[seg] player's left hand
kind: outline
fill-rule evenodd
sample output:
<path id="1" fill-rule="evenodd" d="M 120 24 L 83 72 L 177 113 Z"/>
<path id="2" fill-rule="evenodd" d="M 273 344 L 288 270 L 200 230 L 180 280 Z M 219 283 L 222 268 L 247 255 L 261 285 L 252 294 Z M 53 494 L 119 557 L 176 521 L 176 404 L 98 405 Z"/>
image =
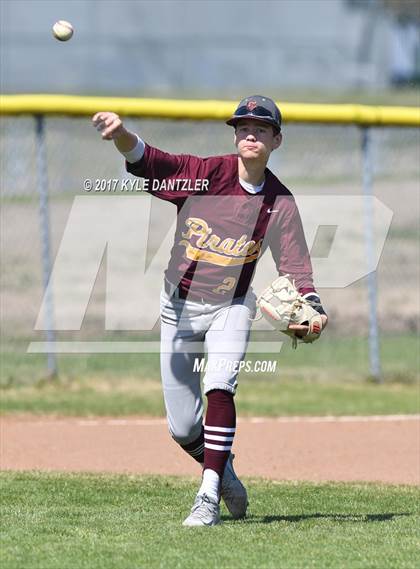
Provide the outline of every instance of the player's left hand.
<path id="1" fill-rule="evenodd" d="M 298 339 L 305 343 L 311 343 L 319 339 L 322 331 L 327 324 L 328 319 L 321 306 L 318 295 L 313 298 L 307 296 L 303 297 L 296 288 L 294 283 L 286 275 L 278 278 L 261 294 L 257 301 L 257 304 L 263 316 L 278 330 L 292 337 L 294 348 Z"/>

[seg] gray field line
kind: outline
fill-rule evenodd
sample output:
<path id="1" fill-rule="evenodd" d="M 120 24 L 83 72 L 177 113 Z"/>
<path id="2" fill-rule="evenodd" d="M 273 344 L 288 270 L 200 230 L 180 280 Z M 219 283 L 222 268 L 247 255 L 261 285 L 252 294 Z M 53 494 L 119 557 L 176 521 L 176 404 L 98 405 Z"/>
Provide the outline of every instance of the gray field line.
<path id="1" fill-rule="evenodd" d="M 383 415 L 361 416 L 322 416 L 320 417 L 312 416 L 272 417 L 260 417 L 238 418 L 237 423 L 261 424 L 274 422 L 283 424 L 294 423 L 352 423 L 385 422 L 420 421 L 420 414 L 414 414 L 412 415 Z M 56 419 L 49 419 L 45 417 L 41 419 L 29 419 L 23 418 L 21 421 L 27 424 L 61 424 L 71 422 L 81 426 L 96 426 L 100 425 L 115 426 L 141 426 L 166 425 L 166 419 L 162 418 L 134 418 L 116 419 L 106 418 L 84 419 L 71 417 Z M 6 416 L 2 419 L 11 419 L 14 421 L 19 421 L 19 416 Z"/>

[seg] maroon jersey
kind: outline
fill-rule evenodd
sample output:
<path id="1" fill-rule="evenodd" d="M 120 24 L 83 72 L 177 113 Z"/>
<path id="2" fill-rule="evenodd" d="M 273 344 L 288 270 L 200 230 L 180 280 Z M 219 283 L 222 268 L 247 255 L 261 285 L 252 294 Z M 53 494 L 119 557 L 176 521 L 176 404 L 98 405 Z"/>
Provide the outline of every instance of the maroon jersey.
<path id="1" fill-rule="evenodd" d="M 301 292 L 313 291 L 312 268 L 299 213 L 291 192 L 266 168 L 263 190 L 257 194 L 250 194 L 239 184 L 238 159 L 236 154 L 204 158 L 188 155 L 172 155 L 146 144 L 144 157 L 136 163 L 126 163 L 127 170 L 134 175 L 145 178 L 145 189 L 154 196 L 174 203 L 177 208 L 177 223 L 174 242 L 168 267 L 165 274 L 168 280 L 182 289 L 191 298 L 203 298 L 211 302 L 223 302 L 231 297 L 241 296 L 246 293 L 251 282 L 257 262 L 266 249 L 270 249 L 280 275 L 290 274 Z"/>

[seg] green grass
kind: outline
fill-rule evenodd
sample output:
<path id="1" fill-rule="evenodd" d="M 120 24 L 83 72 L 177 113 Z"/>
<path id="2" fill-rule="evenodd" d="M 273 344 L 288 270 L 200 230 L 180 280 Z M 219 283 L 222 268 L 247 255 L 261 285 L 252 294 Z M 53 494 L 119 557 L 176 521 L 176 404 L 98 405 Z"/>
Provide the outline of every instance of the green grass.
<path id="1" fill-rule="evenodd" d="M 306 89 L 291 89 L 283 90 L 276 95 L 275 93 L 271 96 L 279 101 L 295 102 L 337 104 L 351 104 L 397 106 L 418 106 L 420 102 L 419 90 L 415 87 L 411 88 L 395 89 L 388 87 L 379 89 L 359 88 L 333 89 L 328 91 L 321 89 L 312 88 Z"/>
<path id="2" fill-rule="evenodd" d="M 302 378 L 329 380 L 364 380 L 369 377 L 369 365 L 368 342 L 364 337 L 335 338 L 333 331 L 327 331 L 327 335 L 318 342 L 311 345 L 301 346 L 296 350 L 291 349 L 291 342 L 285 337 L 285 342 L 279 354 L 248 354 L 247 359 L 269 360 L 276 359 L 278 363 L 276 376 L 284 378 Z M 129 376 L 159 381 L 160 377 L 159 354 L 90 354 L 58 355 L 58 364 L 60 375 L 63 380 L 68 380 L 95 376 L 120 378 Z M 0 362 L 0 386 L 16 387 L 33 383 L 45 377 L 46 369 L 46 356 L 42 354 L 30 354 L 26 353 L 30 340 L 16 340 L 3 338 Z M 419 379 L 419 362 L 420 336 L 413 334 L 403 334 L 396 336 L 381 336 L 381 360 L 384 372 L 385 380 L 412 383 Z M 258 341 L 263 345 L 265 340 L 273 342 L 273 335 L 258 332 L 252 334 L 251 340 Z M 140 340 L 135 337 L 127 337 L 122 335 L 106 337 L 108 341 Z M 159 340 L 156 335 L 145 339 Z"/>
<path id="3" fill-rule="evenodd" d="M 418 339 L 407 336 L 396 338 L 382 338 L 383 367 L 386 371 L 385 384 L 378 385 L 369 381 L 367 366 L 367 351 L 366 340 L 352 338 L 323 342 L 293 350 L 287 345 L 277 357 L 272 354 L 254 354 L 253 359 L 278 360 L 276 373 L 244 373 L 240 374 L 237 401 L 238 410 L 241 415 L 325 415 L 418 413 L 420 409 L 418 375 Z M 164 411 L 160 382 L 159 354 L 102 354 L 63 356 L 59 359 L 60 376 L 50 381 L 42 379 L 45 372 L 45 356 L 24 353 L 22 344 L 20 352 L 15 345 L 8 344 L 2 358 L 2 388 L 0 392 L 0 410 L 4 413 L 30 413 L 41 414 L 122 416 L 137 415 L 162 416 Z"/>
<path id="4" fill-rule="evenodd" d="M 250 508 L 248 518 L 234 522 L 223 508 L 222 525 L 214 528 L 183 528 L 181 524 L 191 507 L 198 481 L 176 478 L 97 475 L 83 475 L 24 473 L 2 473 L 0 477 L 2 496 L 2 569 L 135 569 L 145 568 L 179 569 L 256 569 L 329 569 L 416 568 L 419 562 L 420 488 L 399 486 L 340 484 L 278 483 L 249 479 Z"/>
<path id="5" fill-rule="evenodd" d="M 337 415 L 404 414 L 418 413 L 420 409 L 418 385 L 402 384 L 376 385 L 371 383 L 339 382 L 321 382 L 300 379 L 292 380 L 249 378 L 244 376 L 240 381 L 236 399 L 239 416 Z M 2 413 L 17 413 L 48 414 L 78 416 L 128 416 L 133 415 L 164 416 L 164 409 L 160 383 L 131 377 L 119 378 L 101 378 L 93 377 L 63 383 L 57 382 L 2 390 L 1 394 L 0 409 Z"/>
<path id="6" fill-rule="evenodd" d="M 419 90 L 415 86 L 397 89 L 389 87 L 371 88 L 366 87 L 344 88 L 346 89 L 334 88 L 323 89 L 310 86 L 302 87 L 284 87 L 270 90 L 269 96 L 277 101 L 284 102 L 329 103 L 405 106 L 418 106 L 420 102 Z M 255 87 L 243 88 L 228 87 L 221 98 L 219 89 L 212 91 L 211 86 L 206 86 L 206 90 L 180 90 L 172 92 L 170 98 L 181 99 L 218 99 L 238 101 L 244 97 L 244 91 L 252 92 Z M 145 92 L 142 87 L 141 91 L 135 90 L 125 95 L 137 97 L 161 97 L 161 94 L 150 90 Z M 105 96 L 120 95 L 120 91 L 116 90 L 114 94 L 109 91 L 102 94 Z M 98 96 L 98 91 L 91 94 Z"/>
<path id="7" fill-rule="evenodd" d="M 420 401 L 418 385 L 401 385 L 397 384 L 380 386 L 372 384 L 358 384 L 347 382 L 326 383 L 311 381 L 257 381 L 255 385 L 248 381 L 242 383 L 239 388 L 236 403 L 239 416 L 251 416 L 258 415 L 267 416 L 322 415 L 350 415 L 415 414 L 420 412 Z"/>

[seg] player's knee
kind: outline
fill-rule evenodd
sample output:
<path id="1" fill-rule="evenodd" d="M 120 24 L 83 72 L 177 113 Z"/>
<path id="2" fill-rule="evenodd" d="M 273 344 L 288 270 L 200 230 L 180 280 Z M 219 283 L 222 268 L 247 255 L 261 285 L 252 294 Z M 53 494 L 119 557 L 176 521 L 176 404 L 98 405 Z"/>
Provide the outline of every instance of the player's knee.
<path id="1" fill-rule="evenodd" d="M 190 443 L 196 440 L 200 436 L 202 427 L 201 422 L 179 422 L 175 424 L 168 419 L 168 425 L 169 431 L 172 437 L 178 444 L 185 445 Z"/>
<path id="2" fill-rule="evenodd" d="M 223 377 L 216 377 L 216 378 L 211 375 L 205 375 L 203 379 L 204 393 L 207 395 L 210 391 L 219 390 L 227 392 L 235 396 L 237 385 L 237 373 Z"/>

